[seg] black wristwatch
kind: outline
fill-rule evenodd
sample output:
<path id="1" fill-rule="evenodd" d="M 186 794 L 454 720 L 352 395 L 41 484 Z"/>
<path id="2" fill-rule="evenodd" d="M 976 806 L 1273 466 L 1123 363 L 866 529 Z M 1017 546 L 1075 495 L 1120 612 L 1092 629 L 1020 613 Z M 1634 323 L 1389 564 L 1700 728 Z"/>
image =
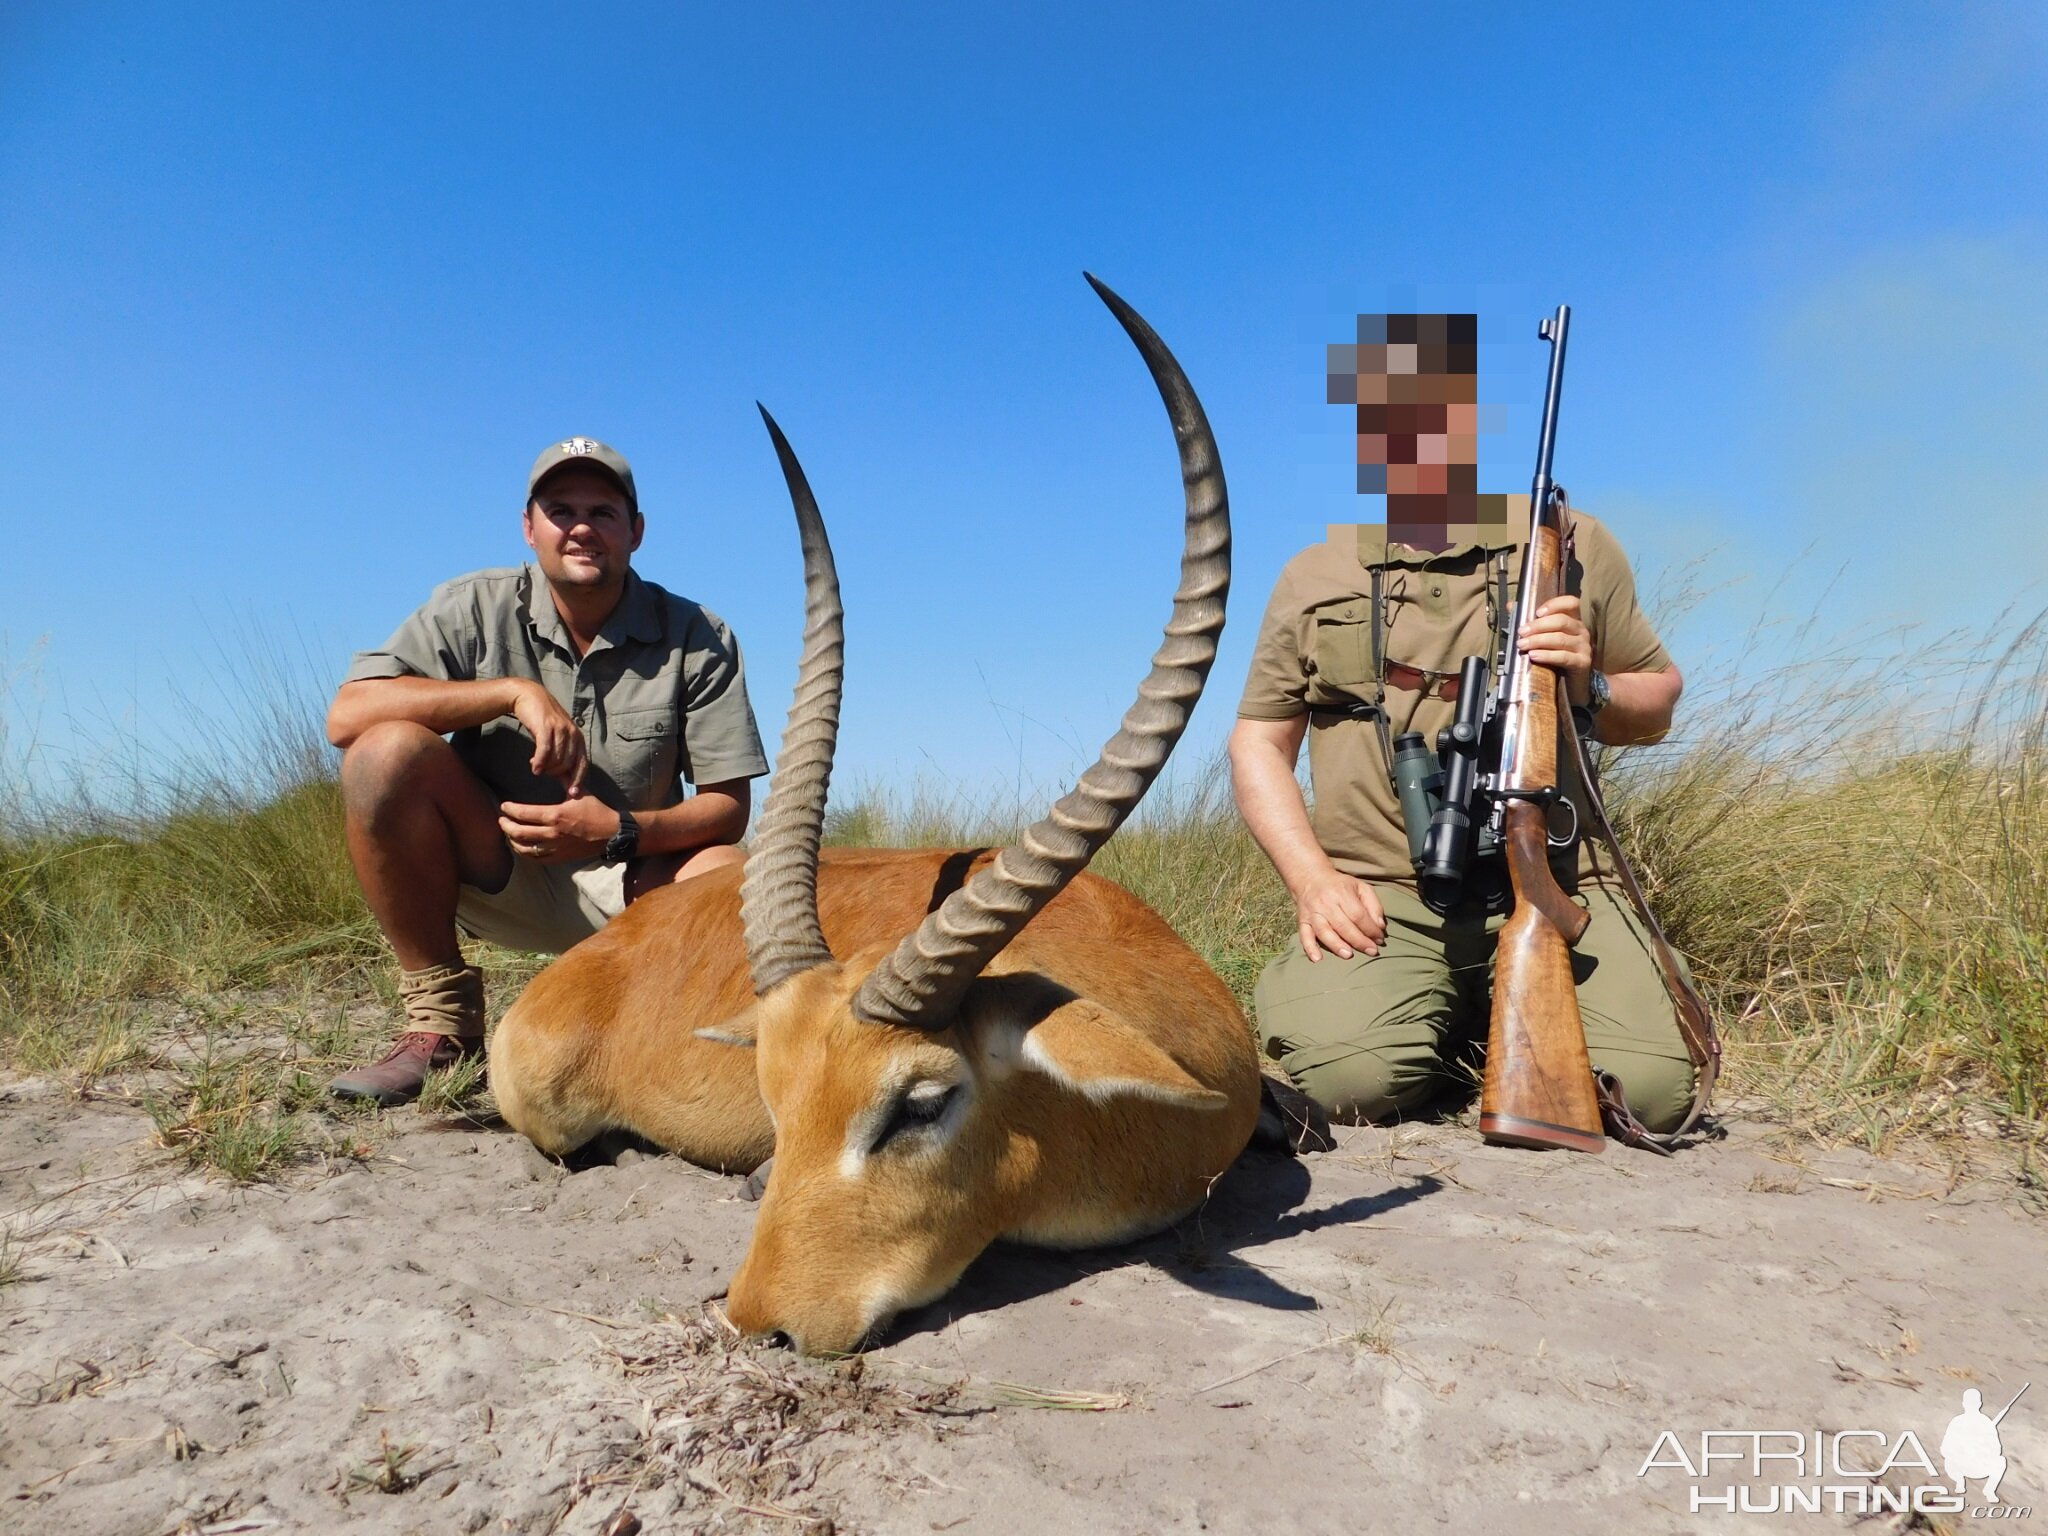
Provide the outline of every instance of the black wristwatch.
<path id="1" fill-rule="evenodd" d="M 1607 707 L 1611 700 L 1611 686 L 1605 674 L 1596 669 L 1591 672 L 1589 680 L 1589 699 L 1586 707 L 1590 715 L 1596 716 Z"/>
<path id="2" fill-rule="evenodd" d="M 620 820 L 618 831 L 606 842 L 603 853 L 603 862 L 608 865 L 624 863 L 631 860 L 637 853 L 640 835 L 640 826 L 630 812 L 621 808 L 618 813 Z"/>

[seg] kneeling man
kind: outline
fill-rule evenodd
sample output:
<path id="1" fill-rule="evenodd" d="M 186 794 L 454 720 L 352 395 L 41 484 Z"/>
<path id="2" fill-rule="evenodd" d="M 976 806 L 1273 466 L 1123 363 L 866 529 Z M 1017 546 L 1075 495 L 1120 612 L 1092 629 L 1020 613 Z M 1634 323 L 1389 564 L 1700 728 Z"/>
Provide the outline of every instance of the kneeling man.
<path id="1" fill-rule="evenodd" d="M 480 973 L 463 962 L 458 932 L 516 949 L 558 953 L 593 933 L 644 890 L 736 861 L 750 811 L 750 780 L 767 772 L 734 635 L 711 611 L 641 578 L 630 567 L 645 530 L 630 466 L 611 447 L 579 436 L 547 448 L 533 466 L 522 520 L 533 563 L 472 573 L 444 584 L 380 649 L 357 654 L 329 710 L 328 738 L 345 752 L 341 773 L 349 850 L 361 888 L 402 969 L 405 1029 L 383 1059 L 334 1079 L 330 1092 L 394 1105 L 417 1096 L 426 1073 L 483 1051 L 485 1013 Z"/>
<path id="2" fill-rule="evenodd" d="M 1579 512 L 1565 595 L 1548 601 L 1523 633 L 1508 637 L 1527 526 L 1526 499 L 1477 494 L 1476 318 L 1468 315 L 1362 316 L 1359 346 L 1333 349 L 1332 401 L 1358 406 L 1359 491 L 1385 494 L 1387 524 L 1331 527 L 1328 539 L 1297 554 L 1283 570 L 1265 614 L 1229 748 L 1239 811 L 1287 886 L 1297 910 L 1299 940 L 1265 969 L 1254 996 L 1263 1045 L 1336 1120 L 1394 1121 L 1468 1086 L 1487 1031 L 1494 943 L 1503 919 L 1473 899 L 1445 916 L 1422 903 L 1390 767 L 1390 741 L 1412 730 L 1431 744 L 1453 718 L 1461 660 L 1513 644 L 1534 661 L 1561 671 L 1572 704 L 1590 712 L 1594 740 L 1614 745 L 1655 740 L 1670 728 L 1682 678 L 1639 606 L 1630 567 L 1612 532 Z M 1586 837 L 1560 878 L 1593 918 L 1572 959 L 1591 1063 L 1619 1078 L 1635 1113 L 1651 1132 L 1673 1131 L 1691 1107 L 1696 1073 L 1647 933 L 1631 908 L 1609 859 Z M 1314 811 L 1303 802 L 1295 766 L 1307 741 Z M 1590 829 L 1576 777 L 1566 768 L 1565 791 Z"/>

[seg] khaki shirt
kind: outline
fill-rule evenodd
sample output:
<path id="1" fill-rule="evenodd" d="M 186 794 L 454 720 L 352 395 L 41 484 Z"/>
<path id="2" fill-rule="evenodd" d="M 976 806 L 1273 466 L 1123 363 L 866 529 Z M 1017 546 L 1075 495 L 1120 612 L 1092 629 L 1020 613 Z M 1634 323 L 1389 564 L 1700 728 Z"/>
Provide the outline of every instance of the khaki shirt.
<path id="1" fill-rule="evenodd" d="M 1415 885 L 1404 826 L 1376 727 L 1370 720 L 1322 712 L 1324 706 L 1373 701 L 1375 693 L 1369 563 L 1384 564 L 1385 658 L 1425 671 L 1455 676 L 1464 657 L 1493 655 L 1493 553 L 1508 548 L 1511 604 L 1520 577 L 1520 541 L 1466 542 L 1434 554 L 1384 539 L 1385 529 L 1332 524 L 1327 542 L 1303 550 L 1285 566 L 1267 606 L 1238 713 L 1242 719 L 1289 720 L 1308 714 L 1313 832 L 1338 869 L 1361 878 Z M 1664 671 L 1671 661 L 1640 608 L 1627 558 L 1611 533 L 1592 517 L 1574 511 L 1575 545 L 1565 589 L 1580 596 L 1597 669 L 1609 674 Z M 1388 684 L 1385 700 L 1390 738 L 1420 731 L 1431 748 L 1456 711 L 1453 703 Z M 1581 839 L 1580 878 L 1599 874 L 1589 836 Z M 1511 498 L 1510 515 L 1526 516 L 1527 497 Z M 1576 776 L 1567 774 L 1566 793 L 1576 789 Z"/>
<path id="2" fill-rule="evenodd" d="M 345 681 L 416 676 L 453 681 L 519 676 L 540 682 L 579 725 L 589 753 L 585 790 L 615 808 L 653 811 L 682 801 L 682 779 L 700 785 L 761 776 L 768 770 L 745 686 L 742 658 L 730 629 L 710 611 L 629 572 L 621 600 L 580 661 L 539 567 L 530 565 L 481 571 L 446 582 L 378 649 L 356 654 Z M 565 797 L 560 781 L 530 772 L 534 741 L 512 717 L 505 716 L 455 733 L 453 746 L 499 798 L 517 803 L 555 804 Z"/>

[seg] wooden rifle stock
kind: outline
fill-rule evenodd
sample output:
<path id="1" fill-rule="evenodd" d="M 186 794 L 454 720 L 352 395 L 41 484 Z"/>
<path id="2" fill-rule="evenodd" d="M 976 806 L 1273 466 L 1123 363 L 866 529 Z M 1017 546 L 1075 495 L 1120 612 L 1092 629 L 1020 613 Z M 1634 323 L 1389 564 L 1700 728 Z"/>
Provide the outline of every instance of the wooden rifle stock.
<path id="1" fill-rule="evenodd" d="M 1557 671 L 1523 660 L 1503 706 L 1509 716 L 1504 734 L 1513 758 L 1501 763 L 1501 787 L 1505 795 L 1505 851 L 1513 893 L 1513 912 L 1499 934 L 1493 975 L 1491 1019 L 1481 1098 L 1480 1132 L 1490 1143 L 1531 1147 L 1562 1147 L 1598 1154 L 1605 1147 L 1605 1134 L 1581 1018 L 1569 951 L 1591 920 L 1560 888 L 1550 868 L 1547 804 L 1528 796 L 1557 789 L 1562 681 Z M 1562 541 L 1556 514 L 1537 506 L 1523 568 L 1524 610 L 1530 614 L 1562 589 Z"/>

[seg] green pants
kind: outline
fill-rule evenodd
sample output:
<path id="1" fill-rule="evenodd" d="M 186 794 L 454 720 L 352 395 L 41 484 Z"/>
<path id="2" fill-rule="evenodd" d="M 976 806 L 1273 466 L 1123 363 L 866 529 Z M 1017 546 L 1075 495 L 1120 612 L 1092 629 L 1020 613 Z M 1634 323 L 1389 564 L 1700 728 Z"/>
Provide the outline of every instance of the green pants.
<path id="1" fill-rule="evenodd" d="M 1450 1090 L 1470 1092 L 1488 1031 L 1492 964 L 1501 917 L 1441 918 L 1404 887 L 1376 885 L 1388 926 L 1379 956 L 1344 959 L 1328 952 L 1312 964 L 1295 943 L 1265 968 L 1254 995 L 1264 1048 L 1336 1119 L 1396 1120 Z M 1592 921 L 1572 954 L 1584 1031 L 1592 1064 L 1619 1077 L 1633 1110 L 1652 1131 L 1669 1131 L 1681 1123 L 1690 1104 L 1695 1073 L 1647 937 L 1621 892 L 1588 884 L 1575 899 L 1592 912 Z"/>

